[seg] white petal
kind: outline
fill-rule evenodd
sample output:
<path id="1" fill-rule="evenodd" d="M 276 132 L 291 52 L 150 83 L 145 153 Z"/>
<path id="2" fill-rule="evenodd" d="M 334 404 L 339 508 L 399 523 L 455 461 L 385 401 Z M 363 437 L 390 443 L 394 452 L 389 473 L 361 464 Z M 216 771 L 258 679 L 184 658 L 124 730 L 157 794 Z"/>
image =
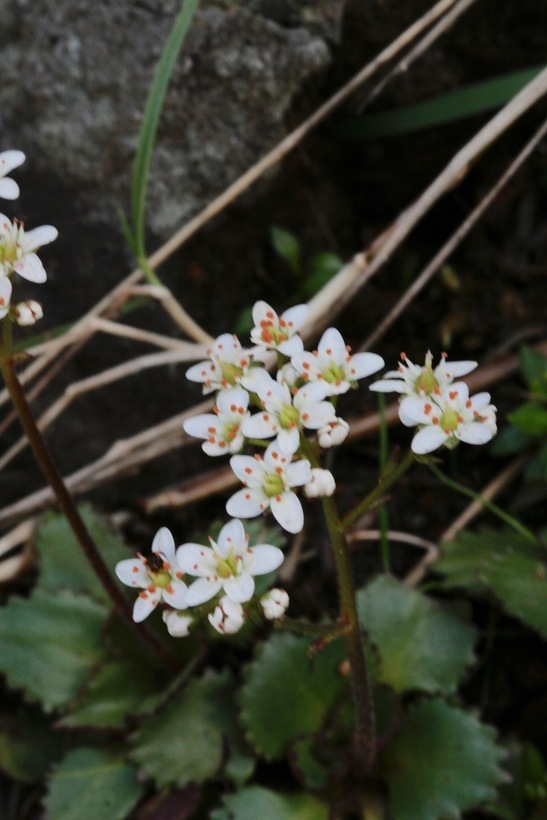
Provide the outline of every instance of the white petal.
<path id="1" fill-rule="evenodd" d="M 197 606 L 211 599 L 219 592 L 222 587 L 222 583 L 220 579 L 206 578 L 200 578 L 189 586 L 186 596 L 186 606 Z"/>
<path id="2" fill-rule="evenodd" d="M 363 352 L 361 353 L 356 353 L 351 359 L 349 366 L 352 373 L 352 380 L 364 378 L 376 372 L 384 367 L 385 363 L 382 357 L 374 353 Z"/>
<path id="3" fill-rule="evenodd" d="M 248 572 L 253 575 L 262 575 L 274 571 L 283 563 L 284 555 L 282 551 L 278 548 L 268 544 L 259 544 L 249 550 L 252 556 L 252 560 L 248 565 Z"/>
<path id="4" fill-rule="evenodd" d="M 139 597 L 136 599 L 133 610 L 133 620 L 136 622 L 141 622 L 155 609 L 159 602 L 160 598 L 160 593 L 156 590 L 154 593 L 148 592 L 139 594 Z"/>
<path id="5" fill-rule="evenodd" d="M 298 330 L 305 322 L 309 313 L 309 308 L 307 304 L 299 304 L 288 309 L 281 315 L 281 319 L 294 331 Z"/>
<path id="6" fill-rule="evenodd" d="M 162 617 L 167 627 L 169 634 L 174 637 L 186 637 L 189 633 L 189 628 L 194 618 L 182 614 L 174 610 L 166 610 L 162 613 Z"/>
<path id="7" fill-rule="evenodd" d="M 481 445 L 486 443 L 492 439 L 493 435 L 492 431 L 487 424 L 479 422 L 472 422 L 467 424 L 463 424 L 458 430 L 456 434 L 459 439 L 466 443 L 476 445 Z"/>
<path id="8" fill-rule="evenodd" d="M 304 519 L 303 510 L 300 502 L 296 495 L 290 491 L 282 494 L 280 498 L 272 498 L 270 504 L 272 513 L 280 525 L 289 532 L 294 534 L 299 532 L 303 529 Z"/>
<path id="9" fill-rule="evenodd" d="M 244 526 L 239 519 L 235 518 L 223 526 L 218 536 L 217 545 L 222 556 L 226 557 L 230 549 L 234 549 L 240 552 L 246 550 L 246 538 Z"/>
<path id="10" fill-rule="evenodd" d="M 146 588 L 150 582 L 149 574 L 144 565 L 142 559 L 138 558 L 134 558 L 121 561 L 116 564 L 115 573 L 122 583 L 128 586 L 142 588 Z"/>
<path id="11" fill-rule="evenodd" d="M 188 380 L 200 383 L 215 379 L 217 375 L 216 370 L 211 362 L 207 360 L 198 363 L 189 368 L 185 374 Z"/>
<path id="12" fill-rule="evenodd" d="M 413 396 L 408 396 L 403 399 L 399 406 L 399 418 L 404 425 L 410 427 L 420 424 L 426 424 L 430 422 L 430 418 L 425 412 L 426 405 L 431 403 L 429 399 L 425 400 L 421 398 Z"/>
<path id="13" fill-rule="evenodd" d="M 21 259 L 16 261 L 13 265 L 14 271 L 27 280 L 36 283 L 44 283 L 47 279 L 47 275 L 42 263 L 38 256 L 33 253 L 29 253 Z"/>
<path id="14" fill-rule="evenodd" d="M 10 149 L 0 153 L 0 176 L 7 175 L 10 171 L 19 166 L 24 162 L 26 158 L 24 153 L 19 150 Z"/>
<path id="15" fill-rule="evenodd" d="M 287 468 L 286 473 L 289 485 L 292 486 L 301 486 L 309 482 L 312 476 L 310 462 L 305 459 L 301 459 L 290 464 Z"/>
<path id="16" fill-rule="evenodd" d="M 253 595 L 255 587 L 255 583 L 251 575 L 245 573 L 239 576 L 231 577 L 224 581 L 223 588 L 226 594 L 231 600 L 239 603 L 243 603 L 251 599 Z"/>
<path id="17" fill-rule="evenodd" d="M 294 453 L 298 447 L 300 440 L 300 435 L 296 427 L 292 427 L 290 428 L 280 430 L 278 434 L 278 441 L 280 449 L 287 453 Z"/>
<path id="18" fill-rule="evenodd" d="M 13 200 L 18 198 L 20 191 L 19 187 L 15 181 L 9 178 L 0 179 L 0 197 L 9 200 Z"/>
<path id="19" fill-rule="evenodd" d="M 172 535 L 169 529 L 163 526 L 155 535 L 152 545 L 152 552 L 162 554 L 170 564 L 175 560 L 175 543 Z"/>
<path id="20" fill-rule="evenodd" d="M 444 431 L 437 426 L 431 425 L 420 430 L 414 437 L 411 444 L 411 450 L 417 454 L 426 454 L 436 449 L 444 444 L 449 437 Z"/>
<path id="21" fill-rule="evenodd" d="M 262 463 L 253 457 L 251 456 L 241 455 L 243 456 L 233 456 L 230 460 L 230 465 L 237 478 L 244 482 L 259 482 L 264 470 Z"/>
<path id="22" fill-rule="evenodd" d="M 291 358 L 291 363 L 292 365 L 298 373 L 311 376 L 316 373 L 318 365 L 318 360 L 313 354 L 307 351 L 302 351 L 304 352 L 298 353 Z"/>
<path id="23" fill-rule="evenodd" d="M 44 225 L 27 232 L 25 232 L 25 243 L 26 249 L 33 251 L 41 247 L 54 241 L 58 236 L 58 231 L 53 225 Z"/>
<path id="24" fill-rule="evenodd" d="M 477 410 L 479 411 L 485 408 L 490 402 L 491 397 L 489 393 L 485 392 L 474 395 L 471 398 L 473 410 Z"/>
<path id="25" fill-rule="evenodd" d="M 216 398 L 216 404 L 219 410 L 222 415 L 230 415 L 234 412 L 233 408 L 234 404 L 237 408 L 243 408 L 244 412 L 248 409 L 249 397 L 247 391 L 240 387 L 235 387 L 231 390 L 223 390 L 219 392 Z"/>
<path id="26" fill-rule="evenodd" d="M 187 543 L 177 548 L 176 559 L 181 570 L 186 573 L 195 576 L 201 576 L 210 574 L 216 567 L 216 561 L 214 551 L 209 547 L 192 543 Z"/>
<path id="27" fill-rule="evenodd" d="M 286 356 L 290 357 L 302 351 L 303 349 L 303 342 L 300 336 L 295 335 L 290 338 L 282 342 L 277 345 L 277 350 L 282 353 Z"/>
<path id="28" fill-rule="evenodd" d="M 163 599 L 171 606 L 175 609 L 184 609 L 187 605 L 186 600 L 188 587 L 181 580 L 173 579 L 171 583 L 172 592 L 168 592 L 166 588 L 163 591 Z"/>
<path id="29" fill-rule="evenodd" d="M 472 361 L 452 361 L 448 362 L 444 362 L 444 367 L 443 369 L 446 374 L 453 378 L 458 378 L 466 375 L 476 368 L 478 366 L 478 362 Z"/>
<path id="30" fill-rule="evenodd" d="M 269 438 L 277 434 L 278 427 L 274 419 L 267 413 L 260 412 L 246 418 L 241 429 L 244 435 L 249 438 L 260 439 Z"/>
<path id="31" fill-rule="evenodd" d="M 308 429 L 316 430 L 324 426 L 335 419 L 335 411 L 334 406 L 329 402 L 323 401 L 316 404 L 312 404 L 307 407 L 303 414 L 304 418 L 300 416 L 304 427 Z"/>
<path id="32" fill-rule="evenodd" d="M 397 381 L 394 379 L 384 379 L 373 383 L 369 387 L 370 390 L 376 392 L 389 392 L 406 393 L 406 385 L 403 380 Z"/>
<path id="33" fill-rule="evenodd" d="M 347 353 L 346 345 L 342 336 L 336 328 L 328 328 L 324 333 L 318 345 L 318 351 L 321 357 L 329 360 L 333 360 L 337 362 L 341 362 L 345 360 Z"/>
<path id="34" fill-rule="evenodd" d="M 268 499 L 257 491 L 248 490 L 248 488 L 244 488 L 233 495 L 228 501 L 226 505 L 226 510 L 229 515 L 241 518 L 252 518 L 261 514 L 268 506 Z"/>
<path id="35" fill-rule="evenodd" d="M 210 434 L 209 428 L 214 428 L 215 432 L 217 430 L 219 422 L 217 416 L 212 414 L 204 414 L 186 419 L 183 423 L 183 428 L 187 434 L 198 438 L 207 439 Z"/>

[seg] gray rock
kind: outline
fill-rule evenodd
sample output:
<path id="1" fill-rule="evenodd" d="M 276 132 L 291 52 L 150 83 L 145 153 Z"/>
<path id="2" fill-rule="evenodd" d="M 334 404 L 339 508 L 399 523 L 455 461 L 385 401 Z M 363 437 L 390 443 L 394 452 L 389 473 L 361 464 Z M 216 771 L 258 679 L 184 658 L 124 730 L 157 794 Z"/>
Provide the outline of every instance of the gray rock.
<path id="1" fill-rule="evenodd" d="M 115 221 L 118 208 L 128 209 L 130 177 L 142 113 L 154 69 L 180 3 L 176 0 L 117 0 L 89 3 L 79 0 L 0 0 L 2 82 L 0 86 L 0 148 L 21 147 L 29 154 L 29 163 L 39 171 L 50 170 L 75 192 L 85 220 L 107 222 Z M 283 2 L 249 1 L 246 8 L 234 4 L 208 5 L 198 11 L 178 62 L 166 100 L 153 159 L 148 195 L 148 228 L 164 238 L 194 214 L 285 135 L 284 115 L 304 82 L 329 64 L 330 54 L 326 41 L 311 30 L 322 28 L 333 34 L 332 9 L 339 11 L 343 2 Z M 280 22 L 264 17 L 270 11 Z"/>

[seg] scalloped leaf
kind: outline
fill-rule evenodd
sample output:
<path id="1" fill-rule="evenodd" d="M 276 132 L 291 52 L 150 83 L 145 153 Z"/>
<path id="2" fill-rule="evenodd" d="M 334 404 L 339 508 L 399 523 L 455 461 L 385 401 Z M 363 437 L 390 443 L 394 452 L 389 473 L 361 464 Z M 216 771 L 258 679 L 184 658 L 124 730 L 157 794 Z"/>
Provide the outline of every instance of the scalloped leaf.
<path id="1" fill-rule="evenodd" d="M 255 820 L 260 817 L 268 820 L 327 820 L 329 814 L 326 806 L 313 796 L 306 794 L 296 794 L 286 795 L 257 786 L 251 786 L 224 798 L 224 807 L 212 812 L 210 816 L 212 820 Z"/>
<path id="2" fill-rule="evenodd" d="M 131 757 L 138 765 L 143 775 L 154 779 L 160 788 L 175 785 L 181 788 L 192 783 L 199 784 L 211 778 L 218 773 L 224 761 L 226 740 L 230 749 L 225 773 L 238 783 L 251 775 L 253 768 L 253 760 L 243 747 L 243 742 L 235 718 L 236 712 L 234 700 L 235 684 L 233 677 L 226 669 L 222 674 L 210 670 L 200 679 L 192 679 L 184 690 L 176 695 L 163 709 L 145 722 L 133 737 Z"/>
<path id="3" fill-rule="evenodd" d="M 547 637 L 547 551 L 541 546 L 532 544 L 511 531 L 496 531 L 484 529 L 477 533 L 463 532 L 457 541 L 442 543 L 441 558 L 435 563 L 435 569 L 445 576 L 443 587 L 462 587 L 476 593 L 493 592 L 507 612 Z"/>
<path id="4" fill-rule="evenodd" d="M 111 604 L 110 599 L 86 558 L 65 517 L 57 513 L 50 513 L 38 531 L 37 546 L 40 556 L 40 573 L 38 581 L 39 586 L 46 589 L 55 590 L 65 587 L 77 592 L 87 593 L 95 599 Z M 88 505 L 84 504 L 78 507 L 80 513 L 92 538 L 112 572 L 117 562 L 132 556 L 122 540 L 112 529 L 104 518 Z"/>
<path id="5" fill-rule="evenodd" d="M 363 627 L 378 650 L 380 658 L 376 666 L 376 677 L 399 693 L 416 689 L 432 693 L 439 692 L 449 694 L 455 692 L 461 676 L 466 666 L 474 660 L 473 649 L 476 638 L 476 630 L 471 626 L 462 622 L 451 612 L 433 602 L 420 592 L 405 586 L 392 577 L 385 575 L 377 578 L 365 588 L 359 591 L 357 596 L 359 615 Z"/>
<path id="6" fill-rule="evenodd" d="M 244 684 L 240 692 L 241 718 L 247 737 L 260 755 L 273 760 L 284 755 L 291 741 L 299 735 L 314 732 L 320 728 L 335 699 L 348 685 L 348 681 L 339 674 L 338 667 L 344 655 L 343 642 L 336 641 L 320 652 L 310 661 L 307 654 L 310 643 L 308 639 L 285 633 L 274 634 L 259 649 L 255 660 L 247 667 Z"/>
<path id="7" fill-rule="evenodd" d="M 53 763 L 61 757 L 66 748 L 66 737 L 51 726 L 51 720 L 45 717 L 42 711 L 27 704 L 13 713 L 0 715 L 0 769 L 9 775 L 12 779 L 30 783 L 40 781 Z"/>
<path id="8" fill-rule="evenodd" d="M 80 748 L 69 752 L 49 779 L 48 792 L 44 802 L 46 816 L 52 820 L 81 820 L 86 817 L 95 820 L 125 820 L 144 793 L 144 785 L 137 781 L 135 768 L 124 760 L 123 752 L 101 748 Z"/>
<path id="9" fill-rule="evenodd" d="M 28 700 L 41 702 L 46 711 L 62 706 L 73 699 L 87 680 L 94 667 L 105 658 L 101 630 L 108 612 L 104 606 L 86 596 L 74 594 L 68 590 L 58 591 L 53 595 L 37 587 L 29 598 L 12 597 L 7 605 L 2 609 L 0 621 L 0 671 L 5 674 L 11 687 L 23 689 Z"/>
<path id="10" fill-rule="evenodd" d="M 144 698 L 155 694 L 162 684 L 154 670 L 143 664 L 125 661 L 113 661 L 102 666 L 65 717 L 56 724 L 68 728 L 91 727 L 95 729 L 115 729 L 124 727 L 128 716 L 140 706 Z"/>
<path id="11" fill-rule="evenodd" d="M 505 750 L 496 744 L 494 730 L 484 725 L 474 716 L 454 707 L 439 699 L 434 699 L 410 708 L 403 719 L 400 732 L 379 756 L 379 768 L 389 787 L 389 803 L 392 815 L 399 820 L 436 820 L 461 817 L 462 813 L 496 797 L 496 787 L 507 780 L 507 775 L 500 767 L 500 762 L 505 756 Z"/>

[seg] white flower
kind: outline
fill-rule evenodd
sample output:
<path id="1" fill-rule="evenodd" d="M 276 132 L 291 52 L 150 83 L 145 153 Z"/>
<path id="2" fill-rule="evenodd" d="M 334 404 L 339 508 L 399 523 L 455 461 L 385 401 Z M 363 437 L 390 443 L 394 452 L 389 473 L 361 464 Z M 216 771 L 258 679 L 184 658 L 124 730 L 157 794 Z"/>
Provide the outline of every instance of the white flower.
<path id="1" fill-rule="evenodd" d="M 405 353 L 401 353 L 401 360 L 398 370 L 386 373 L 384 378 L 370 385 L 370 390 L 378 392 L 397 392 L 403 394 L 422 397 L 433 394 L 435 390 L 451 384 L 455 379 L 466 375 L 476 368 L 478 363 L 473 361 L 461 361 L 447 362 L 445 353 L 442 354 L 440 362 L 434 370 L 432 366 L 432 354 L 428 350 L 423 366 L 413 364 L 408 358 Z"/>
<path id="2" fill-rule="evenodd" d="M 307 498 L 329 497 L 332 496 L 336 488 L 336 483 L 333 475 L 329 470 L 318 468 L 311 468 L 311 480 L 304 487 L 304 493 Z"/>
<path id="3" fill-rule="evenodd" d="M 217 456 L 229 453 L 234 454 L 242 449 L 244 442 L 244 436 L 241 428 L 246 419 L 251 417 L 247 410 L 249 399 L 248 393 L 243 388 L 235 388 L 231 390 L 220 391 L 217 396 L 214 414 L 204 414 L 183 421 L 183 427 L 187 434 L 206 440 L 201 447 L 209 456 Z"/>
<path id="4" fill-rule="evenodd" d="M 225 333 L 218 337 L 207 352 L 209 359 L 194 365 L 186 371 L 186 377 L 191 381 L 203 383 L 203 393 L 207 394 L 216 390 L 230 389 L 240 385 L 244 386 L 247 381 L 252 385 L 257 372 L 262 373 L 261 368 L 251 367 L 254 351 L 243 349 L 236 335 Z"/>
<path id="5" fill-rule="evenodd" d="M 0 319 L 6 316 L 9 310 L 12 291 L 11 281 L 6 277 L 0 277 Z"/>
<path id="6" fill-rule="evenodd" d="M 287 362 L 277 371 L 276 380 L 281 384 L 286 384 L 292 390 L 297 388 L 298 384 L 302 385 L 302 379 L 300 373 L 295 370 L 291 362 Z"/>
<path id="7" fill-rule="evenodd" d="M 242 428 L 244 434 L 249 438 L 269 438 L 277 434 L 279 446 L 284 451 L 292 454 L 298 449 L 300 438 L 300 431 L 304 428 L 317 430 L 336 417 L 332 403 L 324 400 L 328 390 L 325 384 L 317 383 L 309 384 L 297 390 L 291 395 L 291 391 L 286 384 L 281 384 L 269 377 L 256 384 L 256 392 L 265 411 L 248 417 L 244 422 Z"/>
<path id="8" fill-rule="evenodd" d="M 199 578 L 187 589 L 186 606 L 196 606 L 209 600 L 222 590 L 233 601 L 240 603 L 250 600 L 254 592 L 255 584 L 253 576 L 265 574 L 277 569 L 283 561 L 283 552 L 273 545 L 263 544 L 250 548 L 243 524 L 237 519 L 233 519 L 221 529 L 216 543 L 210 538 L 211 547 L 190 543 L 180 546 L 177 551 L 177 560 L 181 569 L 188 574 Z"/>
<path id="9" fill-rule="evenodd" d="M 303 343 L 298 333 L 299 328 L 304 324 L 308 314 L 308 307 L 304 304 L 297 305 L 287 310 L 280 317 L 265 301 L 259 301 L 253 306 L 252 315 L 255 326 L 251 331 L 251 339 L 255 345 L 269 349 L 274 349 L 285 355 L 290 356 L 303 349 Z"/>
<path id="10" fill-rule="evenodd" d="M 216 631 L 222 634 L 234 634 L 238 632 L 243 625 L 245 618 L 244 611 L 242 605 L 226 596 L 220 599 L 213 613 L 208 615 L 208 620 Z"/>
<path id="11" fill-rule="evenodd" d="M 26 233 L 22 224 L 15 219 L 13 223 L 5 216 L 0 213 L 0 276 L 7 276 L 14 272 L 33 283 L 42 283 L 46 281 L 47 276 L 41 261 L 34 252 L 38 248 L 55 240 L 59 232 L 51 225 L 41 226 Z"/>
<path id="12" fill-rule="evenodd" d="M 322 381 L 329 385 L 329 396 L 347 392 L 352 387 L 356 387 L 357 380 L 370 375 L 384 366 L 384 361 L 379 355 L 372 353 L 358 353 L 352 356 L 341 335 L 337 329 L 329 328 L 324 333 L 318 345 L 318 349 L 312 353 L 305 351 L 293 355 L 291 361 L 294 367 L 306 381 Z"/>
<path id="13" fill-rule="evenodd" d="M 19 187 L 15 181 L 5 175 L 23 163 L 26 157 L 22 151 L 16 150 L 9 150 L 0 153 L 0 197 L 5 199 L 12 200 L 16 199 L 20 195 Z"/>
<path id="14" fill-rule="evenodd" d="M 244 484 L 245 488 L 235 493 L 227 502 L 226 509 L 229 514 L 243 518 L 251 518 L 259 515 L 270 507 L 273 515 L 282 527 L 293 534 L 302 530 L 304 521 L 302 505 L 291 487 L 305 485 L 311 478 L 311 469 L 309 461 L 303 459 L 291 463 L 291 458 L 295 451 L 283 451 L 276 440 L 266 448 L 263 458 L 259 456 L 232 456 L 230 463 L 236 475 Z"/>
<path id="15" fill-rule="evenodd" d="M 470 398 L 467 385 L 461 381 L 436 390 L 433 396 L 422 398 L 411 396 L 405 397 L 400 404 L 399 413 L 402 422 L 407 426 L 421 426 L 412 442 L 411 449 L 418 454 L 428 453 L 444 445 L 452 449 L 460 441 L 471 444 L 483 444 L 491 440 L 497 431 L 495 417 L 496 408 L 490 404 L 490 394 L 482 393 Z"/>
<path id="16" fill-rule="evenodd" d="M 318 430 L 318 442 L 321 448 L 326 449 L 330 448 L 334 446 L 339 446 L 347 437 L 349 433 L 349 425 L 345 420 L 340 417 L 335 417 L 334 419 Z"/>
<path id="17" fill-rule="evenodd" d="M 169 634 L 174 637 L 185 637 L 189 635 L 189 628 L 194 619 L 191 617 L 183 613 L 173 609 L 163 610 L 162 617 L 167 627 Z"/>
<path id="18" fill-rule="evenodd" d="M 37 302 L 33 300 L 17 304 L 14 309 L 15 318 L 18 325 L 23 326 L 30 326 L 34 324 L 43 317 L 43 311 L 41 305 Z"/>
<path id="19" fill-rule="evenodd" d="M 156 607 L 162 599 L 175 609 L 184 609 L 186 605 L 186 598 L 187 586 L 182 580 L 183 573 L 176 567 L 175 556 L 175 545 L 172 534 L 167 528 L 163 527 L 156 534 L 153 541 L 150 556 L 146 558 L 139 554 L 137 558 L 123 560 L 117 564 L 115 570 L 118 577 L 125 585 L 143 589 L 134 605 L 133 614 L 133 619 L 137 622 L 144 620 Z"/>
<path id="20" fill-rule="evenodd" d="M 283 616 L 289 604 L 289 596 L 285 590 L 273 588 L 260 599 L 260 603 L 263 609 L 264 615 L 267 619 L 272 620 L 280 618 Z"/>

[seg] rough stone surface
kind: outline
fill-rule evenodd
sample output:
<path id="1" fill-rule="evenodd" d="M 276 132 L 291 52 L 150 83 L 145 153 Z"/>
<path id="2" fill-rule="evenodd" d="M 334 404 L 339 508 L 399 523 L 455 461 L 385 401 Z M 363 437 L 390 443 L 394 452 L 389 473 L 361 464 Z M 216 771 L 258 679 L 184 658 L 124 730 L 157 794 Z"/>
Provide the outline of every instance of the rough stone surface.
<path id="1" fill-rule="evenodd" d="M 156 64 L 180 3 L 172 0 L 150 3 L 133 0 L 112 0 L 108 3 L 87 3 L 70 0 L 1 0 L 2 82 L 0 86 L 0 147 L 16 145 L 29 153 L 38 168 L 52 168 L 71 187 L 76 186 L 89 220 L 112 220 L 119 206 L 127 210 L 129 181 L 143 107 Z M 196 15 L 173 76 L 161 122 L 150 180 L 148 227 L 161 238 L 171 233 L 285 135 L 284 117 L 294 97 L 305 81 L 328 65 L 331 56 L 326 42 L 315 32 L 321 19 L 332 36 L 334 8 L 341 8 L 341 1 L 318 4 L 272 2 L 247 3 L 249 9 L 233 4 L 204 6 Z M 278 22 L 265 16 L 269 7 Z"/>

